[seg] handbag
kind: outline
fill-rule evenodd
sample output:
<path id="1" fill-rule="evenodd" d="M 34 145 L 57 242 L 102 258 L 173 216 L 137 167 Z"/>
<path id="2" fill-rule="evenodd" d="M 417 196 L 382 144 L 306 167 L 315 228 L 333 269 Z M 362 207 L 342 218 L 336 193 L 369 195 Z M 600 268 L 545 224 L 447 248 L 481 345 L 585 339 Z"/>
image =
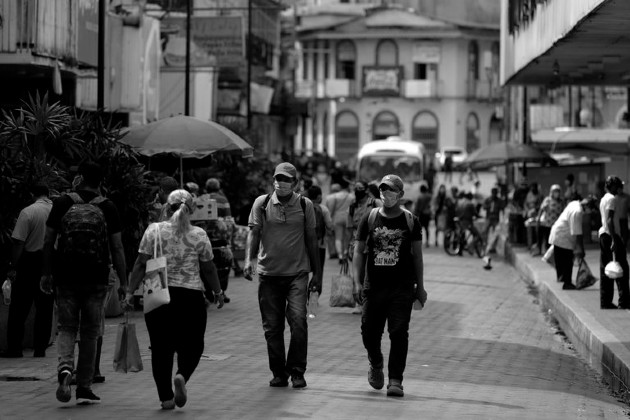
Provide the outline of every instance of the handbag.
<path id="1" fill-rule="evenodd" d="M 113 361 L 113 367 L 114 371 L 123 373 L 134 372 L 138 372 L 143 370 L 143 365 L 141 357 L 136 333 L 135 324 L 129 324 L 128 312 L 126 314 L 125 322 L 119 324 Z"/>
<path id="2" fill-rule="evenodd" d="M 612 258 L 613 256 L 613 260 L 606 265 L 604 271 L 605 274 L 608 278 L 613 279 L 621 278 L 623 275 L 623 269 L 620 264 L 621 263 L 617 262 L 614 254 L 613 252 Z"/>
<path id="3" fill-rule="evenodd" d="M 595 277 L 584 259 L 580 259 L 576 280 L 576 289 L 583 289 L 587 287 L 591 286 L 597 282 L 597 278 Z"/>
<path id="4" fill-rule="evenodd" d="M 168 288 L 167 271 L 167 263 L 166 258 L 163 254 L 161 235 L 159 225 L 155 224 L 156 230 L 155 237 L 153 258 L 148 260 L 146 264 L 145 275 L 143 282 L 143 309 L 145 314 L 153 310 L 170 302 L 170 296 Z M 158 242 L 159 244 L 159 256 L 158 253 Z"/>
<path id="5" fill-rule="evenodd" d="M 330 307 L 349 307 L 354 308 L 356 303 L 354 297 L 354 282 L 351 276 L 348 275 L 348 263 L 345 259 L 341 265 L 339 274 L 333 275 L 332 280 L 330 297 L 329 302 Z"/>

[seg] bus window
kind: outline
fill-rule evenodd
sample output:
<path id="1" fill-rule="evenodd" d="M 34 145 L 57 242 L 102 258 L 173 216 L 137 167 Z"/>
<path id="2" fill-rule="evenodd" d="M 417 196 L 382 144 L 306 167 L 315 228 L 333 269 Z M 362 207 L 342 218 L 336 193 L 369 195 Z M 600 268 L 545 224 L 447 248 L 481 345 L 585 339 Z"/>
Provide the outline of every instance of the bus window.
<path id="1" fill-rule="evenodd" d="M 397 174 L 406 182 L 417 182 L 422 180 L 421 163 L 419 158 L 411 156 L 381 156 L 374 155 L 370 156 L 365 156 L 361 161 L 359 171 L 360 178 L 370 181 L 379 179 L 388 174 Z"/>

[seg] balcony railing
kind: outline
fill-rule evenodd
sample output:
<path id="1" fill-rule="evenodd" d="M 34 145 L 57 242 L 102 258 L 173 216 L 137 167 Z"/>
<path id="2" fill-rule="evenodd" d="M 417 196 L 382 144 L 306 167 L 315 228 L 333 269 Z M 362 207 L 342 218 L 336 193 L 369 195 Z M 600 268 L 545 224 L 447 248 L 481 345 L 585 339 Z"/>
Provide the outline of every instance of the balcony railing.
<path id="1" fill-rule="evenodd" d="M 71 58 L 76 58 L 77 42 L 76 31 L 79 2 L 68 0 L 1 0 L 0 5 L 0 16 L 2 16 L 2 23 L 0 27 L 0 53 L 35 53 L 45 56 Z"/>
<path id="2" fill-rule="evenodd" d="M 439 88 L 441 82 L 433 80 L 404 80 L 403 83 L 403 96 L 407 98 L 436 98 L 440 95 Z"/>
<path id="3" fill-rule="evenodd" d="M 307 80 L 297 81 L 296 86 L 295 97 L 302 99 L 331 99 L 343 97 L 351 97 L 356 96 L 356 84 L 354 80 L 344 79 L 327 79 L 315 81 Z"/>
<path id="4" fill-rule="evenodd" d="M 497 101 L 502 99 L 502 89 L 497 83 L 486 80 L 467 80 L 467 90 L 466 95 L 468 99 L 473 99 L 485 101 Z"/>

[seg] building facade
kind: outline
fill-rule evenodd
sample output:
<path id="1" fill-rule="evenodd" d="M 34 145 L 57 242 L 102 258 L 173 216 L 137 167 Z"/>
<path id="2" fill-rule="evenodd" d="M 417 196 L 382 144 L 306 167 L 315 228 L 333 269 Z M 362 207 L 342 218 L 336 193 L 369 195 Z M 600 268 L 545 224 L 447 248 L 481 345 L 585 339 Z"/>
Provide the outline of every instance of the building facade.
<path id="1" fill-rule="evenodd" d="M 295 96 L 308 104 L 308 114 L 300 118 L 294 144 L 296 151 L 325 152 L 341 161 L 353 159 L 362 144 L 394 135 L 421 142 L 430 154 L 448 146 L 458 146 L 471 151 L 502 138 L 502 91 L 499 86 L 499 70 L 500 54 L 498 25 L 474 25 L 456 24 L 416 14 L 413 10 L 392 6 L 377 6 L 361 4 L 340 4 L 336 7 L 308 8 L 308 13 L 298 17 L 298 63 L 295 74 Z"/>

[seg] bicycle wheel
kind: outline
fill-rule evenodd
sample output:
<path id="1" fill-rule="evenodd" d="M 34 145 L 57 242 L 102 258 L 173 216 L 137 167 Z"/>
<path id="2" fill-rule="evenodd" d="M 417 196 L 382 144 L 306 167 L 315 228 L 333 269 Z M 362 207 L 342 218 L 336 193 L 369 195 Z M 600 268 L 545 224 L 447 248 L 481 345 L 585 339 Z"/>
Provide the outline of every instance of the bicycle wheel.
<path id="1" fill-rule="evenodd" d="M 444 231 L 444 249 L 447 254 L 453 256 L 459 255 L 461 250 L 461 243 L 460 238 L 459 231 L 455 229 L 448 229 Z"/>

